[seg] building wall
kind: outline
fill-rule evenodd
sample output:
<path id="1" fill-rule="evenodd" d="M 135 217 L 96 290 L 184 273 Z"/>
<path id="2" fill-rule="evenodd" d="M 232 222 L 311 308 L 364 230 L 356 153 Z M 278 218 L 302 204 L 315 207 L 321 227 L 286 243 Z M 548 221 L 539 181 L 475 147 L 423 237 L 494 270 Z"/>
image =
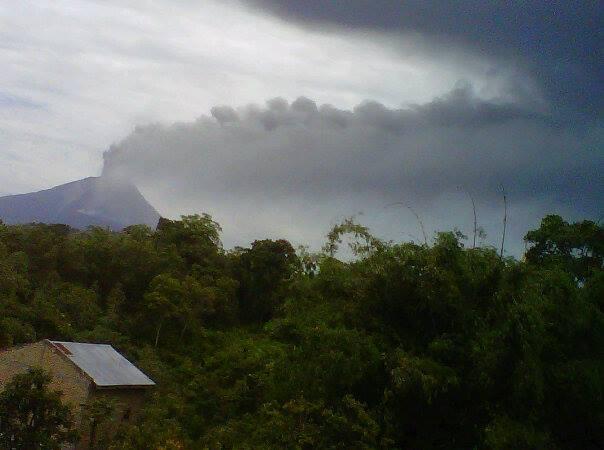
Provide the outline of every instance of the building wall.
<path id="1" fill-rule="evenodd" d="M 6 350 L 0 352 L 0 390 L 14 375 L 25 372 L 29 369 L 35 367 L 41 367 L 52 375 L 50 390 L 60 390 L 63 394 L 63 401 L 71 406 L 77 419 L 82 406 L 87 400 L 91 383 L 89 379 L 70 362 L 60 355 L 45 342 L 42 341 Z"/>
<path id="2" fill-rule="evenodd" d="M 45 341 L 39 342 L 12 348 L 0 352 L 0 392 L 4 386 L 14 375 L 25 372 L 29 369 L 37 367 L 42 368 L 51 374 L 52 378 L 49 389 L 62 391 L 62 401 L 71 407 L 74 417 L 76 429 L 82 429 L 82 413 L 90 392 L 91 382 L 84 374 L 62 356 Z M 65 450 L 84 447 L 68 445 Z"/>
<path id="3" fill-rule="evenodd" d="M 96 445 L 110 442 L 115 433 L 119 431 L 121 427 L 131 423 L 138 414 L 144 402 L 146 394 L 146 389 L 134 388 L 99 389 L 94 388 L 90 390 L 89 405 L 96 401 L 107 401 L 113 406 L 113 413 L 111 417 L 108 417 L 96 427 L 94 439 Z M 91 429 L 89 422 L 82 431 L 82 437 L 77 448 L 89 448 Z"/>
<path id="4" fill-rule="evenodd" d="M 92 389 L 90 395 L 90 401 L 102 399 L 106 399 L 114 403 L 116 407 L 115 409 L 114 418 L 119 421 L 129 421 L 138 414 L 145 400 L 146 390 L 137 388 L 121 388 L 117 389 Z"/>
<path id="5" fill-rule="evenodd" d="M 109 438 L 119 429 L 119 425 L 132 421 L 142 407 L 146 393 L 145 389 L 126 388 L 118 389 L 97 389 L 87 376 L 48 343 L 44 341 L 0 351 L 0 392 L 9 380 L 16 374 L 26 372 L 29 368 L 40 367 L 49 372 L 53 376 L 50 385 L 50 390 L 60 390 L 63 394 L 62 400 L 71 407 L 74 414 L 76 426 L 80 431 L 81 439 L 75 447 L 77 449 L 88 449 L 90 424 L 86 419 L 87 410 L 86 406 L 96 400 L 107 399 L 115 406 L 114 415 L 96 430 L 96 442 Z"/>

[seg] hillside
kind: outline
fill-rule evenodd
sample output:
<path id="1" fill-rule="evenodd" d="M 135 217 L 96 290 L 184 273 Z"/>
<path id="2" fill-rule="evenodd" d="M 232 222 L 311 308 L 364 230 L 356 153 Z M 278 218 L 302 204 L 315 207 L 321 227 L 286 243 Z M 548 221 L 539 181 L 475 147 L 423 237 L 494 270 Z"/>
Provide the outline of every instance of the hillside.
<path id="1" fill-rule="evenodd" d="M 154 228 L 159 218 L 159 214 L 146 200 L 134 185 L 125 182 L 96 177 L 90 177 L 37 192 L 0 197 L 0 219 L 6 224 L 18 224 L 34 222 L 52 224 L 66 224 L 82 230 L 91 225 L 106 227 L 116 230 L 135 224 L 146 224 Z"/>
<path id="2" fill-rule="evenodd" d="M 568 223 L 557 216 L 546 216 L 539 227 L 526 235 L 528 250 L 523 260 L 502 259 L 494 248 L 464 246 L 465 237 L 456 232 L 439 233 L 431 245 L 383 242 L 370 235 L 367 229 L 348 220 L 332 229 L 322 253 L 296 252 L 286 240 L 257 240 L 248 247 L 224 250 L 219 239 L 220 227 L 208 216 L 184 216 L 180 221 L 161 220 L 156 230 L 138 225 L 117 233 L 98 228 L 75 233 L 57 225 L 0 225 L 0 349 L 45 338 L 66 341 L 110 343 L 158 383 L 135 423 L 95 421 L 98 448 L 130 450 L 167 449 L 495 449 L 599 449 L 604 441 L 604 227 L 590 221 Z M 358 243 L 355 260 L 338 260 L 338 247 L 345 236 Z M 103 429 L 117 430 L 117 437 L 105 441 Z"/>

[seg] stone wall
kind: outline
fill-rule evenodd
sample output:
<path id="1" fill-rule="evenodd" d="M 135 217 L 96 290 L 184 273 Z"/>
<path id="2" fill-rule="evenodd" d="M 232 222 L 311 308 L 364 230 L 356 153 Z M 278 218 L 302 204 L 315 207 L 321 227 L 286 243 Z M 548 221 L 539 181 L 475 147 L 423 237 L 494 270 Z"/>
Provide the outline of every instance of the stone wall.
<path id="1" fill-rule="evenodd" d="M 87 419 L 87 406 L 96 400 L 107 400 L 115 407 L 113 415 L 100 425 L 96 431 L 96 441 L 109 438 L 120 426 L 126 424 L 134 419 L 142 406 L 146 395 L 146 389 L 134 388 L 98 389 L 86 375 L 47 341 L 39 342 L 11 348 L 0 352 L 0 392 L 9 380 L 16 374 L 26 372 L 29 368 L 40 367 L 52 375 L 50 389 L 62 391 L 62 400 L 72 408 L 76 425 L 80 431 L 81 439 L 75 447 L 77 449 L 85 449 L 89 447 L 89 441 L 90 423 Z"/>
<path id="2" fill-rule="evenodd" d="M 46 341 L 39 342 L 11 348 L 0 352 L 0 391 L 13 376 L 20 373 L 25 373 L 28 369 L 38 367 L 43 369 L 50 373 L 52 378 L 49 389 L 62 392 L 62 401 L 72 409 L 76 428 L 82 429 L 82 414 L 88 399 L 91 386 L 91 380 L 63 356 Z M 85 447 L 68 445 L 64 447 L 65 450 Z"/>
<path id="3" fill-rule="evenodd" d="M 94 434 L 94 440 L 96 445 L 102 445 L 111 442 L 112 437 L 121 429 L 119 428 L 126 426 L 134 420 L 138 414 L 144 402 L 146 394 L 146 389 L 136 388 L 124 388 L 96 389 L 92 388 L 89 398 L 89 405 L 97 401 L 109 403 L 113 408 L 112 416 L 103 418 L 104 420 L 95 427 Z M 77 448 L 88 448 L 91 437 L 91 431 L 90 422 L 87 422 L 86 429 L 82 429 L 82 437 Z"/>
<path id="4" fill-rule="evenodd" d="M 0 352 L 0 390 L 16 374 L 26 372 L 29 368 L 40 367 L 49 372 L 53 378 L 50 384 L 50 390 L 60 390 L 63 394 L 63 401 L 71 406 L 78 420 L 82 405 L 86 403 L 91 385 L 91 381 L 69 361 L 44 341 L 12 348 Z"/>

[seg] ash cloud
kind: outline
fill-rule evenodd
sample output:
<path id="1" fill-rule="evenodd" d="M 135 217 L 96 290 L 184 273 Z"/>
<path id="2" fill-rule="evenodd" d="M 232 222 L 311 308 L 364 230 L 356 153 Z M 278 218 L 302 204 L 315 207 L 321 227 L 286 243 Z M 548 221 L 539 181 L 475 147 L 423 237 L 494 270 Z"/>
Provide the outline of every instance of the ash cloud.
<path id="1" fill-rule="evenodd" d="M 331 224 L 344 216 L 364 212 L 360 219 L 382 237 L 401 240 L 418 233 L 414 216 L 403 210 L 385 206 L 399 201 L 417 210 L 430 231 L 458 227 L 467 232 L 470 228 L 467 192 L 476 199 L 480 224 L 488 231 L 490 244 L 496 245 L 501 215 L 501 186 L 505 186 L 510 199 L 510 253 L 520 254 L 523 234 L 547 212 L 558 212 L 571 217 L 597 216 L 604 190 L 600 175 L 604 160 L 598 147 L 603 131 L 595 127 L 579 132 L 559 125 L 548 117 L 520 104 L 478 98 L 470 85 L 461 83 L 451 92 L 428 103 L 393 109 L 369 100 L 348 111 L 331 105 L 319 105 L 303 96 L 290 103 L 281 97 L 270 100 L 264 106 L 250 105 L 242 107 L 218 106 L 192 123 L 154 124 L 139 127 L 105 153 L 104 175 L 126 177 L 138 185 L 160 212 L 168 216 L 197 211 L 210 212 L 223 226 L 226 245 L 246 245 L 255 238 L 283 236 L 297 243 L 318 244 Z"/>

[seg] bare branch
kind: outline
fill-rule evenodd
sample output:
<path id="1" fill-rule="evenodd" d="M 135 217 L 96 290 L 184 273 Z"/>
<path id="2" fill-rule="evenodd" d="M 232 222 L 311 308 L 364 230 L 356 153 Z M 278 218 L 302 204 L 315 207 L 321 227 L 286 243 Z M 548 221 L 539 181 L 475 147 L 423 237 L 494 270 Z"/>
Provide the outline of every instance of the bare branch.
<path id="1" fill-rule="evenodd" d="M 428 244 L 427 237 L 424 226 L 423 222 L 420 217 L 414 209 L 410 206 L 402 202 L 396 202 L 385 205 L 385 207 L 396 206 L 403 206 L 411 211 L 416 218 L 418 222 L 423 236 L 424 242 L 424 243 L 427 247 Z"/>
<path id="2" fill-rule="evenodd" d="M 501 245 L 500 254 L 500 258 L 503 258 L 506 231 L 507 221 L 507 197 L 505 189 L 502 185 L 501 187 L 504 204 L 504 208 L 503 227 Z"/>
<path id="3" fill-rule="evenodd" d="M 478 230 L 477 221 L 477 215 L 475 202 L 474 198 L 468 190 L 467 190 L 462 186 L 458 187 L 468 195 L 472 203 L 473 211 L 474 224 L 473 233 L 473 243 L 472 248 L 476 248 L 476 242 Z"/>

